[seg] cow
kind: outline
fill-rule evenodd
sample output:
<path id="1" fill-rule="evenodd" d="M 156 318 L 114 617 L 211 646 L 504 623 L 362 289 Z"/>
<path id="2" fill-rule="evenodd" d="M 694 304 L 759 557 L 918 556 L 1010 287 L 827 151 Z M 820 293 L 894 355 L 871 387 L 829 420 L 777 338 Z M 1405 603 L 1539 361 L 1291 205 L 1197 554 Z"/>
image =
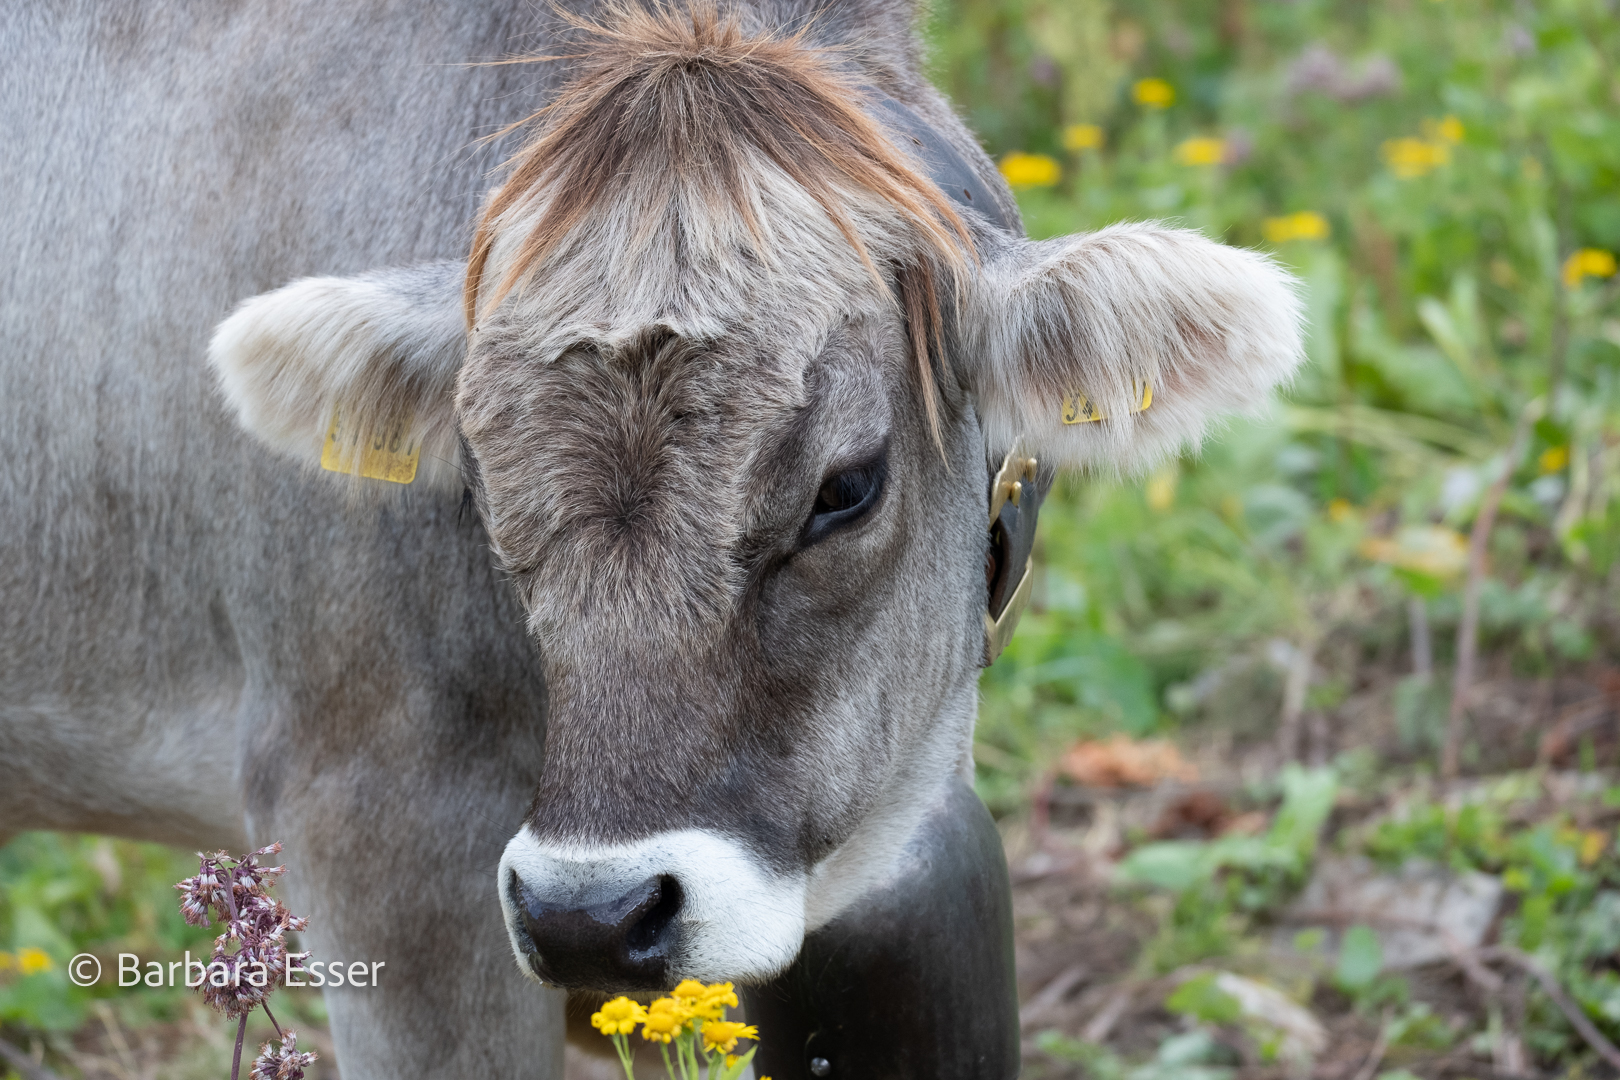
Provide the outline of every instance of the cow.
<path id="1" fill-rule="evenodd" d="M 789 968 L 805 942 L 881 888 L 970 774 L 977 677 L 1027 592 L 1028 527 L 1038 495 L 1058 469 L 1132 473 L 1201 438 L 1218 415 L 1259 404 L 1298 364 L 1300 307 L 1289 277 L 1264 256 L 1149 222 L 1033 242 L 993 165 L 924 76 L 914 5 L 880 0 L 585 0 L 545 8 L 519 0 L 155 0 L 139 4 L 19 0 L 0 9 L 5 275 L 0 278 L 0 495 L 0 837 L 24 829 L 86 830 L 209 849 L 283 840 L 290 897 L 318 957 L 387 962 L 377 986 L 327 992 L 338 1059 L 347 1079 L 559 1075 L 566 993 L 658 989 L 684 977 L 762 984 Z"/>

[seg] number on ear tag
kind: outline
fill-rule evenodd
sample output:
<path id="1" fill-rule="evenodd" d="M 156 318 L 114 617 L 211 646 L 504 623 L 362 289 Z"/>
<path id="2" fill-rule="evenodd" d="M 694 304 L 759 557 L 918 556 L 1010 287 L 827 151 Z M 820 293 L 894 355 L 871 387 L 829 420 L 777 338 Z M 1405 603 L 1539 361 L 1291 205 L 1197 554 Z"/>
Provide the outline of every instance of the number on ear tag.
<path id="1" fill-rule="evenodd" d="M 403 484 L 410 484 L 416 475 L 421 444 L 411 436 L 411 416 L 397 417 L 382 428 L 375 429 L 363 437 L 360 431 L 345 424 L 340 406 L 334 406 L 330 427 L 323 445 L 321 464 L 325 470 Z"/>
<path id="2" fill-rule="evenodd" d="M 1062 422 L 1067 425 L 1096 422 L 1108 419 L 1085 396 L 1077 391 L 1066 398 L 1062 404 Z M 1131 409 L 1132 414 L 1145 411 L 1151 406 L 1153 398 L 1150 384 L 1145 381 L 1140 384 L 1139 404 Z"/>

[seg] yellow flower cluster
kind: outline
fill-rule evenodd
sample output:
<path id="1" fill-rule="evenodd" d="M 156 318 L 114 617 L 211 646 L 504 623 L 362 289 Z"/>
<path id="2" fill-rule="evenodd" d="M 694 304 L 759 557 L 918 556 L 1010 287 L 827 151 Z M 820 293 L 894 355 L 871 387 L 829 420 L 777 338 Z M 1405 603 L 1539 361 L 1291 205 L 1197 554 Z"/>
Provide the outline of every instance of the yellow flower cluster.
<path id="1" fill-rule="evenodd" d="M 1161 109 L 1167 108 L 1175 101 L 1175 91 L 1168 82 L 1160 78 L 1146 78 L 1136 82 L 1132 89 L 1132 96 L 1137 103 L 1150 108 Z"/>
<path id="2" fill-rule="evenodd" d="M 51 970 L 53 965 L 49 955 L 39 948 L 25 946 L 14 954 L 0 950 L 0 972 L 15 968 L 23 977 Z"/>
<path id="3" fill-rule="evenodd" d="M 1002 158 L 999 169 L 1010 186 L 1016 188 L 1053 186 L 1061 179 L 1061 167 L 1056 160 L 1046 155 L 1012 152 Z"/>
<path id="4" fill-rule="evenodd" d="M 1450 147 L 1444 143 L 1413 137 L 1403 137 L 1387 141 L 1383 144 L 1382 153 L 1385 161 L 1398 178 L 1407 179 L 1422 177 L 1437 168 L 1448 164 L 1450 160 Z"/>
<path id="5" fill-rule="evenodd" d="M 1585 277 L 1606 278 L 1616 275 L 1617 267 L 1615 255 L 1605 250 L 1588 248 L 1575 251 L 1565 262 L 1562 271 L 1563 283 L 1569 288 L 1574 289 Z"/>
<path id="6" fill-rule="evenodd" d="M 1296 240 L 1325 240 L 1331 233 L 1330 224 L 1324 216 L 1314 211 L 1300 211 L 1292 214 L 1267 218 L 1262 223 L 1263 236 L 1270 243 L 1278 244 Z"/>
<path id="7" fill-rule="evenodd" d="M 1071 151 L 1079 151 L 1101 148 L 1104 142 L 1104 131 L 1100 126 L 1088 123 L 1071 124 L 1064 128 L 1062 140 L 1065 148 Z"/>
<path id="8" fill-rule="evenodd" d="M 1382 152 L 1385 162 L 1400 179 L 1412 179 L 1421 177 L 1451 161 L 1451 145 L 1462 142 L 1465 132 L 1464 126 L 1457 117 L 1449 115 L 1438 121 L 1425 121 L 1424 126 L 1424 137 L 1403 137 L 1386 141 L 1383 145 Z"/>
<path id="9" fill-rule="evenodd" d="M 609 1001 L 590 1017 L 591 1025 L 608 1037 L 629 1035 L 639 1024 L 643 1039 L 667 1044 L 688 1033 L 701 1034 L 706 1052 L 730 1053 L 740 1038 L 757 1039 L 756 1027 L 724 1020 L 725 1009 L 740 1004 L 733 985 L 729 982 L 706 985 L 691 979 L 682 981 L 668 997 L 661 997 L 645 1006 L 623 995 Z"/>
<path id="10" fill-rule="evenodd" d="M 1174 154 L 1177 161 L 1184 165 L 1207 166 L 1219 164 L 1225 159 L 1226 145 L 1222 139 L 1211 137 L 1194 137 L 1181 142 L 1175 149 Z"/>

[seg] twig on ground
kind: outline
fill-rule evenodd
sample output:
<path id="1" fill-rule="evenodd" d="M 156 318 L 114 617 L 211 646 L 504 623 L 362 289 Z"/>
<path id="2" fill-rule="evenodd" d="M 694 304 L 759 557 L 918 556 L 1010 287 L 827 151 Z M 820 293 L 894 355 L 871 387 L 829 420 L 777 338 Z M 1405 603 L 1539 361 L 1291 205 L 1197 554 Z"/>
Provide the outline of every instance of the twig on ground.
<path id="1" fill-rule="evenodd" d="M 1136 989 L 1135 984 L 1128 983 L 1120 987 L 1097 1014 L 1088 1023 L 1082 1031 L 1080 1036 L 1083 1041 L 1095 1044 L 1103 1043 L 1130 1006 L 1134 998 Z"/>
<path id="2" fill-rule="evenodd" d="M 1297 761 L 1300 753 L 1301 731 L 1301 720 L 1310 684 L 1310 677 L 1315 651 L 1315 640 L 1305 639 L 1293 647 L 1286 673 L 1282 711 L 1278 732 L 1278 752 L 1283 764 Z"/>
<path id="3" fill-rule="evenodd" d="M 1355 1075 L 1354 1080 L 1372 1080 L 1388 1048 L 1391 1018 L 1387 1009 L 1381 1019 L 1378 1035 L 1364 1063 Z"/>
<path id="4" fill-rule="evenodd" d="M 1479 604 L 1489 538 L 1497 512 L 1525 447 L 1532 426 L 1545 409 L 1545 400 L 1538 398 L 1525 407 L 1520 414 L 1511 443 L 1499 473 L 1485 494 L 1470 533 L 1463 611 L 1458 631 L 1456 665 L 1441 761 L 1441 777 L 1448 783 L 1455 780 L 1458 773 L 1463 721 L 1474 676 L 1478 639 Z"/>
<path id="5" fill-rule="evenodd" d="M 1083 980 L 1088 969 L 1086 964 L 1077 963 L 1064 969 L 1031 998 L 1020 1011 L 1021 1028 L 1027 1030 L 1042 1019 L 1052 1008 L 1063 1000 L 1071 990 Z"/>
<path id="6" fill-rule="evenodd" d="M 1569 998 L 1554 976 L 1528 955 L 1512 947 L 1499 946 L 1476 950 L 1481 959 L 1501 959 L 1513 964 L 1532 976 L 1590 1047 L 1612 1067 L 1620 1070 L 1620 1050 L 1595 1027 L 1578 1004 Z"/>
<path id="7" fill-rule="evenodd" d="M 63 1080 L 58 1074 L 41 1064 L 35 1062 L 32 1057 L 20 1048 L 4 1040 L 0 1040 L 0 1059 L 4 1059 L 10 1066 L 18 1071 L 25 1080 Z"/>

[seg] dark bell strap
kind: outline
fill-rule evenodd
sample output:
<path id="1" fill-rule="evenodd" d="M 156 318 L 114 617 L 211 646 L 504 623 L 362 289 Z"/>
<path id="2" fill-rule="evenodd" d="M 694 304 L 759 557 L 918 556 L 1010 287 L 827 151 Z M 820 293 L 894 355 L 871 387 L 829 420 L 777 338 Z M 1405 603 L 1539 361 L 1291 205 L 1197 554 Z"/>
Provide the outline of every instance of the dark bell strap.
<path id="1" fill-rule="evenodd" d="M 954 147 L 910 108 L 887 94 L 880 94 L 874 101 L 878 118 L 889 128 L 903 137 L 903 144 L 928 166 L 928 175 L 947 197 L 961 205 L 974 209 L 993 225 L 1010 234 L 1021 235 L 1022 231 L 1004 215 L 998 202 L 982 182 L 978 174 Z"/>
<path id="2" fill-rule="evenodd" d="M 879 118 L 927 168 L 929 177 L 955 204 L 972 209 L 1006 233 L 1021 235 L 1023 230 L 1009 220 L 977 172 L 951 144 L 909 107 L 885 93 L 874 98 L 874 110 Z M 1004 503 L 990 526 L 989 542 L 998 570 L 988 583 L 987 607 L 989 632 L 992 636 L 1022 582 L 1033 549 L 1039 507 L 1054 477 L 1050 469 L 1040 469 L 1035 476 L 1022 478 L 1022 498 Z M 1003 624 L 1001 642 L 989 642 L 985 662 L 992 662 L 1012 627 Z M 999 463 L 988 468 L 987 491 L 994 504 Z M 1009 620 L 1016 621 L 1019 611 L 1014 609 Z"/>

